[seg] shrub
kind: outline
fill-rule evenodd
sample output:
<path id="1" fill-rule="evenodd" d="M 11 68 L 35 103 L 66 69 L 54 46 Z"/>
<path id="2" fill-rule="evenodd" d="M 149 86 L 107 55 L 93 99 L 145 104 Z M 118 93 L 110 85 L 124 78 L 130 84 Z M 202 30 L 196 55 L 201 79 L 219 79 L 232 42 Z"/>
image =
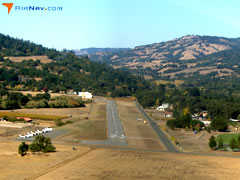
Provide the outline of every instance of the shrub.
<path id="1" fill-rule="evenodd" d="M 223 149 L 224 148 L 223 139 L 221 136 L 218 141 L 218 149 Z"/>
<path id="2" fill-rule="evenodd" d="M 169 120 L 167 121 L 167 125 L 170 129 L 174 130 L 176 127 L 177 123 L 175 119 L 171 120 Z"/>
<path id="3" fill-rule="evenodd" d="M 24 156 L 27 152 L 29 148 L 29 145 L 24 142 L 23 142 L 19 145 L 18 149 L 18 153 L 22 156 Z"/>
<path id="4" fill-rule="evenodd" d="M 236 148 L 237 148 L 237 143 L 235 139 L 236 138 L 232 138 L 229 144 L 229 145 L 232 150 Z"/>
<path id="5" fill-rule="evenodd" d="M 228 124 L 225 118 L 221 116 L 218 116 L 214 118 L 211 123 L 211 127 L 216 130 L 221 131 L 226 131 L 228 128 Z"/>
<path id="6" fill-rule="evenodd" d="M 240 133 L 237 138 L 237 146 L 240 150 Z"/>
<path id="7" fill-rule="evenodd" d="M 55 123 L 57 126 L 63 126 L 65 123 L 60 120 L 56 120 Z"/>
<path id="8" fill-rule="evenodd" d="M 214 136 L 211 136 L 209 140 L 209 146 L 211 149 L 215 149 L 217 145 L 216 140 Z"/>

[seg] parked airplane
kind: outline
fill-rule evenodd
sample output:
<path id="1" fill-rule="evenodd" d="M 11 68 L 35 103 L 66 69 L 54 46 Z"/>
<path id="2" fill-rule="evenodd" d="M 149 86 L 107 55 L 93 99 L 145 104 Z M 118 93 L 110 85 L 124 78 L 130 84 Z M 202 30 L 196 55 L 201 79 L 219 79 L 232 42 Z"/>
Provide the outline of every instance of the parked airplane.
<path id="1" fill-rule="evenodd" d="M 26 138 L 24 139 L 28 138 L 24 135 L 19 134 L 20 139 L 21 138 Z"/>
<path id="2" fill-rule="evenodd" d="M 19 133 L 19 137 L 27 139 L 26 138 L 34 137 L 33 136 L 39 135 L 43 133 L 50 132 L 54 129 L 53 128 L 49 128 L 47 127 L 45 128 L 41 129 L 43 130 L 39 130 L 37 129 L 34 133 L 33 131 L 29 132 L 28 131 L 26 135 L 20 135 Z"/>

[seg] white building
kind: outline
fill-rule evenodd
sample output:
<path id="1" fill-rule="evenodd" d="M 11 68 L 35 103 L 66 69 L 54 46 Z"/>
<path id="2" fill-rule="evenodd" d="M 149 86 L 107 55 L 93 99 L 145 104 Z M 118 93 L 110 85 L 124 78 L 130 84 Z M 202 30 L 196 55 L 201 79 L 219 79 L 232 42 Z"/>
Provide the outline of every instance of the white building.
<path id="1" fill-rule="evenodd" d="M 159 111 L 165 111 L 165 110 L 164 106 L 160 105 L 162 106 L 158 106 L 157 109 Z"/>
<path id="2" fill-rule="evenodd" d="M 160 111 L 164 111 L 170 107 L 169 103 L 163 103 L 162 105 L 157 107 L 157 110 Z"/>
<path id="3" fill-rule="evenodd" d="M 169 103 L 163 103 L 162 106 L 166 109 L 168 109 L 170 107 Z"/>
<path id="4" fill-rule="evenodd" d="M 93 97 L 93 95 L 91 93 L 87 92 L 78 92 L 78 96 L 82 97 L 80 98 L 85 98 L 92 99 Z"/>

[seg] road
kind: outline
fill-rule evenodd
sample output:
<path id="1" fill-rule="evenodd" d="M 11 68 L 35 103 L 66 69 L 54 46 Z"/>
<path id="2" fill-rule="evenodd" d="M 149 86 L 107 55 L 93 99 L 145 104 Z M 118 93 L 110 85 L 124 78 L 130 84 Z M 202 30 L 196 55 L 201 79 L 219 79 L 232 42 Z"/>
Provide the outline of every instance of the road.
<path id="1" fill-rule="evenodd" d="M 81 141 L 82 143 L 91 144 L 100 144 L 107 145 L 122 146 L 126 146 L 128 145 L 126 140 L 125 138 L 125 134 L 122 126 L 121 121 L 118 114 L 117 107 L 114 100 L 107 100 L 107 105 L 106 103 L 107 110 L 106 115 L 107 113 L 108 129 L 108 140 L 95 140 Z"/>
<path id="2" fill-rule="evenodd" d="M 148 121 L 152 128 L 155 132 L 164 146 L 165 146 L 168 152 L 172 152 L 177 153 L 178 151 L 168 138 L 162 131 L 158 126 L 152 119 L 144 110 L 136 101 L 136 105 L 140 111 Z"/>

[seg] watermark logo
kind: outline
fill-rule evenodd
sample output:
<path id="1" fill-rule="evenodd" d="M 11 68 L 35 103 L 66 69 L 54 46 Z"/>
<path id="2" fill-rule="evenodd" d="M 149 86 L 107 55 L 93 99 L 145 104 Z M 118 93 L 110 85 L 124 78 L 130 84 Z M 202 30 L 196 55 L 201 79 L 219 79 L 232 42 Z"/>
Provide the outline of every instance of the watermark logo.
<path id="1" fill-rule="evenodd" d="M 8 8 L 8 14 L 9 14 L 13 6 L 13 3 L 2 3 L 2 5 Z"/>
<path id="2" fill-rule="evenodd" d="M 52 11 L 50 12 L 62 11 L 63 9 L 63 7 L 55 6 L 44 7 L 42 6 L 31 6 L 33 5 L 25 6 L 21 6 L 15 5 L 13 9 L 16 11 L 39 11 L 37 12 L 44 11 Z M 12 9 L 13 5 L 13 3 L 2 3 L 2 5 L 8 8 L 8 15 Z"/>

